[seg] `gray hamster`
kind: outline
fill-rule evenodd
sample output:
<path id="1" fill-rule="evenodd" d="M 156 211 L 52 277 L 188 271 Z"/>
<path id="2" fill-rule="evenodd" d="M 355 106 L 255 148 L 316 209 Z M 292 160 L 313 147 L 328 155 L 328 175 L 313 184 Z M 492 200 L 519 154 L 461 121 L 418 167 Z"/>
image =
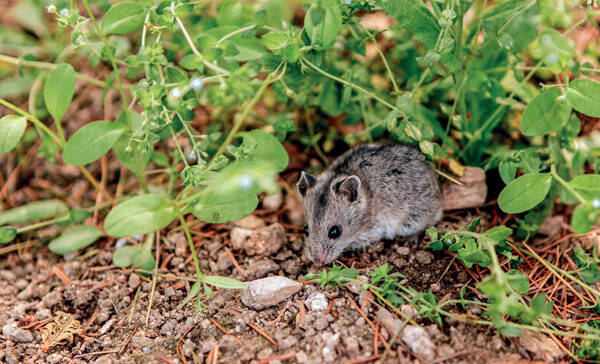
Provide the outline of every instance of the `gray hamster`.
<path id="1" fill-rule="evenodd" d="M 345 250 L 362 248 L 382 239 L 392 239 L 397 236 L 408 236 L 420 233 L 430 226 L 439 222 L 443 214 L 443 200 L 437 176 L 422 154 L 413 147 L 390 142 L 379 144 L 358 145 L 339 157 L 316 178 L 302 171 L 297 187 L 303 198 L 303 208 L 307 225 L 305 229 L 307 240 L 305 251 L 308 258 L 319 265 L 331 263 Z"/>

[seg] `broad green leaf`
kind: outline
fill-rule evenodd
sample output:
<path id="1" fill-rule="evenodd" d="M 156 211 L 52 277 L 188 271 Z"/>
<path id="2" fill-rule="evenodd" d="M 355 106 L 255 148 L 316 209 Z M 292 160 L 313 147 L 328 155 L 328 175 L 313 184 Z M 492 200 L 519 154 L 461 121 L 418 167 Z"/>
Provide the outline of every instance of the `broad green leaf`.
<path id="1" fill-rule="evenodd" d="M 399 27 L 414 32 L 414 37 L 425 45 L 427 49 L 433 49 L 438 39 L 440 28 L 438 22 L 429 9 L 419 2 L 412 0 L 391 0 L 386 2 L 385 9 L 386 13 L 397 20 Z"/>
<path id="2" fill-rule="evenodd" d="M 518 52 L 524 47 L 535 40 L 538 34 L 538 24 L 532 20 L 532 16 L 537 14 L 537 5 L 521 0 L 508 0 L 497 3 L 484 14 L 482 24 L 485 30 L 486 34 L 498 38 L 499 45 L 504 49 L 509 49 L 513 52 Z"/>
<path id="3" fill-rule="evenodd" d="M 0 243 L 8 243 L 12 241 L 13 241 L 17 234 L 17 229 L 12 227 L 8 227 L 4 226 L 6 227 L 0 227 Z"/>
<path id="4" fill-rule="evenodd" d="M 242 26 L 251 21 L 254 13 L 253 9 L 251 4 L 243 2 L 237 1 L 228 0 L 218 5 L 217 10 L 217 17 L 216 21 L 219 26 L 228 25 L 233 25 Z"/>
<path id="5" fill-rule="evenodd" d="M 27 125 L 26 118 L 18 115 L 10 114 L 12 115 L 6 115 L 0 119 L 0 153 L 5 153 L 13 149 L 17 145 L 21 138 L 25 130 Z"/>
<path id="6" fill-rule="evenodd" d="M 512 233 L 512 229 L 509 228 L 505 226 L 501 225 L 502 226 L 497 226 L 490 229 L 485 232 L 485 236 L 486 235 L 496 242 L 501 242 L 507 239 Z"/>
<path id="7" fill-rule="evenodd" d="M 574 109 L 584 114 L 595 117 L 600 117 L 600 83 L 589 79 L 577 79 L 570 83 L 566 93 L 566 97 L 568 101 Z"/>
<path id="8" fill-rule="evenodd" d="M 576 177 L 568 183 L 582 195 L 587 199 L 592 199 L 596 198 L 600 199 L 600 175 L 596 174 L 584 174 Z"/>
<path id="9" fill-rule="evenodd" d="M 125 34 L 141 28 L 144 22 L 145 14 L 144 8 L 138 1 L 120 1 L 111 6 L 107 13 L 106 13 L 102 22 L 102 29 L 105 34 Z"/>
<path id="10" fill-rule="evenodd" d="M 514 290 L 520 294 L 524 294 L 528 293 L 529 289 L 529 282 L 527 276 L 523 273 L 515 269 L 510 269 L 506 274 L 509 283 Z"/>
<path id="11" fill-rule="evenodd" d="M 543 91 L 531 100 L 524 112 L 521 122 L 521 130 L 524 135 L 531 136 L 541 136 L 560 129 L 567 123 L 571 112 L 571 108 L 564 98 L 559 97 L 562 95 L 560 90 L 556 88 L 550 88 Z"/>
<path id="12" fill-rule="evenodd" d="M 78 166 L 87 164 L 96 160 L 109 151 L 121 136 L 125 130 L 119 125 L 115 123 L 103 121 L 97 121 L 85 125 L 76 131 L 66 144 L 63 153 L 63 159 L 65 163 Z"/>
<path id="13" fill-rule="evenodd" d="M 61 64 L 50 72 L 45 82 L 44 89 L 44 100 L 48 111 L 57 123 L 62 119 L 73 97 L 75 89 L 75 72 L 70 64 Z"/>
<path id="14" fill-rule="evenodd" d="M 42 200 L 44 201 L 33 202 L 22 206 L 7 210 L 1 213 L 0 214 L 0 226 L 9 224 L 14 225 L 19 224 L 23 224 L 67 214 L 69 210 L 66 204 L 59 200 Z"/>
<path id="15" fill-rule="evenodd" d="M 342 15 L 339 5 L 335 4 L 322 9 L 316 5 L 312 5 L 306 13 L 304 21 L 305 30 L 307 35 L 311 40 L 313 44 L 319 45 L 326 49 L 335 43 L 335 39 L 342 26 Z M 315 17 L 313 13 L 317 12 L 322 11 L 323 15 L 319 22 L 315 22 Z"/>
<path id="16" fill-rule="evenodd" d="M 249 132 L 238 133 L 243 139 L 242 146 L 253 149 L 248 153 L 252 156 L 250 160 L 259 161 L 267 161 L 273 163 L 278 172 L 285 170 L 289 161 L 289 157 L 285 149 L 276 137 L 268 133 L 258 129 L 256 129 Z"/>
<path id="17" fill-rule="evenodd" d="M 94 243 L 98 238 L 104 234 L 101 230 L 93 226 L 85 225 L 77 225 L 63 233 L 58 237 L 52 240 L 49 245 L 49 250 L 56 254 L 65 255 L 78 251 Z"/>
<path id="18" fill-rule="evenodd" d="M 242 289 L 246 288 L 246 283 L 231 278 L 219 276 L 203 276 L 203 281 L 208 284 L 218 287 L 228 289 Z"/>
<path id="19" fill-rule="evenodd" d="M 275 50 L 281 49 L 283 47 L 287 40 L 287 36 L 282 33 L 272 32 L 264 35 L 262 38 L 264 45 L 267 49 L 272 51 Z"/>
<path id="20" fill-rule="evenodd" d="M 594 224 L 598 223 L 600 216 L 600 209 L 593 207 L 590 202 L 589 203 L 581 204 L 574 209 L 572 216 L 571 224 L 575 233 L 579 234 L 583 234 L 589 232 Z"/>
<path id="21" fill-rule="evenodd" d="M 137 266 L 137 268 L 142 270 L 149 271 L 155 268 L 156 262 L 152 254 L 152 247 L 154 240 L 152 239 L 147 239 L 145 243 L 138 249 L 130 254 L 132 265 Z"/>
<path id="22" fill-rule="evenodd" d="M 139 251 L 140 247 L 132 245 L 128 245 L 126 246 L 122 246 L 114 251 L 112 261 L 113 265 L 125 268 L 131 266 L 132 262 L 131 259 L 131 255 L 136 252 Z"/>
<path id="23" fill-rule="evenodd" d="M 177 213 L 172 201 L 163 196 L 154 194 L 147 194 L 134 197 L 124 202 L 113 208 L 106 218 L 104 224 L 104 229 L 110 236 L 119 237 L 125 237 L 149 233 L 165 227 L 175 218 Z"/>
<path id="24" fill-rule="evenodd" d="M 501 192 L 498 198 L 499 207 L 505 212 L 513 214 L 522 212 L 531 209 L 544 200 L 552 184 L 552 177 L 550 174 L 531 173 L 522 176 L 514 180 L 505 187 Z"/>
<path id="25" fill-rule="evenodd" d="M 212 193 L 205 196 L 195 205 L 192 212 L 197 217 L 205 222 L 214 223 L 223 223 L 238 220 L 247 216 L 255 210 L 258 204 L 258 197 L 253 193 L 240 192 L 242 193 L 236 193 L 224 194 Z"/>
<path id="26" fill-rule="evenodd" d="M 259 40 L 255 38 L 248 39 L 236 39 L 232 40 L 236 46 L 239 53 L 232 57 L 235 61 L 243 62 L 258 59 L 267 53 Z"/>
<path id="27" fill-rule="evenodd" d="M 556 30 L 551 28 L 546 28 L 540 33 L 539 40 L 536 47 L 533 49 L 535 55 L 539 54 L 546 66 L 550 67 L 552 71 L 557 72 L 565 71 L 575 52 L 575 44 L 573 40 L 567 38 Z"/>

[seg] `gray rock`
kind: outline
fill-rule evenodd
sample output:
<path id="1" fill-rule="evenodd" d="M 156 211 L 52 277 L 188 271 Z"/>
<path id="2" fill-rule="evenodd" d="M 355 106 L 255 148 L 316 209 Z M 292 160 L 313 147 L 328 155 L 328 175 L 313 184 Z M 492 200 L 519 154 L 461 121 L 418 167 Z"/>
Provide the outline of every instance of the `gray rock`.
<path id="1" fill-rule="evenodd" d="M 556 362 L 561 359 L 564 355 L 559 346 L 549 337 L 535 332 L 524 330 L 522 334 L 518 339 L 519 344 L 533 354 L 533 359 L 542 360 L 545 362 Z"/>
<path id="2" fill-rule="evenodd" d="M 263 198 L 262 205 L 265 209 L 272 209 L 274 210 L 279 209 L 283 201 L 283 196 L 280 192 L 275 194 L 266 196 Z"/>
<path id="3" fill-rule="evenodd" d="M 33 341 L 33 336 L 30 331 L 17 327 L 17 323 L 14 322 L 3 326 L 2 331 L 3 335 L 9 339 L 16 342 L 25 343 Z"/>
<path id="4" fill-rule="evenodd" d="M 130 288 L 137 288 L 139 285 L 141 281 L 139 276 L 136 274 L 131 274 L 129 277 L 128 284 Z"/>
<path id="5" fill-rule="evenodd" d="M 412 325 L 406 325 L 399 334 L 399 337 L 415 355 L 421 360 L 428 362 L 432 361 L 436 357 L 435 344 L 433 343 L 429 334 L 424 328 Z M 387 309 L 381 308 L 375 313 L 390 336 L 395 334 L 398 329 L 402 325 L 402 321 L 395 318 Z"/>
<path id="6" fill-rule="evenodd" d="M 242 249 L 243 248 L 248 237 L 252 235 L 253 231 L 251 230 L 236 227 L 231 230 L 230 235 L 231 240 L 233 248 L 236 250 Z"/>
<path id="7" fill-rule="evenodd" d="M 327 309 L 328 305 L 328 300 L 324 293 L 318 292 L 314 292 L 309 295 L 309 297 L 305 300 L 305 304 L 308 309 L 312 311 L 324 311 Z"/>
<path id="8" fill-rule="evenodd" d="M 271 255 L 275 253 L 280 249 L 285 238 L 285 230 L 280 224 L 277 223 L 260 228 L 253 232 L 251 236 L 247 239 L 243 245 L 244 252 L 249 255 Z"/>
<path id="9" fill-rule="evenodd" d="M 297 292 L 302 288 L 302 284 L 282 276 L 274 276 L 247 282 L 247 287 L 243 290 L 241 298 L 242 302 L 247 306 L 254 309 L 259 310 L 276 305 L 283 301 Z"/>
<path id="10" fill-rule="evenodd" d="M 487 195 L 487 186 L 485 173 L 483 169 L 475 167 L 466 167 L 464 170 L 463 176 L 457 179 L 463 184 L 462 186 L 449 181 L 443 184 L 444 210 L 451 210 L 478 207 L 484 203 Z"/>
<path id="11" fill-rule="evenodd" d="M 421 264 L 430 264 L 434 259 L 434 255 L 430 252 L 424 250 L 420 250 L 416 252 L 415 251 L 414 257 L 417 262 Z"/>
<path id="12" fill-rule="evenodd" d="M 253 230 L 263 227 L 265 224 L 264 220 L 254 215 L 250 215 L 233 223 L 238 227 L 246 229 Z"/>

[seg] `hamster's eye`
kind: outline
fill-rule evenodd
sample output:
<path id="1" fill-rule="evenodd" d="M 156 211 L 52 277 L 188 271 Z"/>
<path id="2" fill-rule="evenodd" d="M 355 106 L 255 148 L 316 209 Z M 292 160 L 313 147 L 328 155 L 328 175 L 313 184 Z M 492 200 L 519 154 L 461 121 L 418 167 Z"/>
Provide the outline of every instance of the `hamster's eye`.
<path id="1" fill-rule="evenodd" d="M 303 229 L 305 235 L 308 236 L 309 234 L 308 225 L 305 225 L 304 227 L 304 231 Z"/>
<path id="2" fill-rule="evenodd" d="M 329 229 L 328 236 L 330 239 L 334 239 L 338 238 L 341 234 L 341 229 L 339 226 L 335 225 Z"/>

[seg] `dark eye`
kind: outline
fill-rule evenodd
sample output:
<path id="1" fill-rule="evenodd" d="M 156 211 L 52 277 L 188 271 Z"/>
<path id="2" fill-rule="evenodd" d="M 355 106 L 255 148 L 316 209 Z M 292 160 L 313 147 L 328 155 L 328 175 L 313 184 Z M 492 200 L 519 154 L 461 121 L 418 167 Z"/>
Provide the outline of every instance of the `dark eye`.
<path id="1" fill-rule="evenodd" d="M 328 236 L 330 239 L 334 239 L 339 237 L 341 234 L 341 230 L 339 226 L 335 225 L 329 229 Z"/>
<path id="2" fill-rule="evenodd" d="M 305 235 L 308 236 L 309 234 L 308 225 L 305 225 L 304 227 L 304 231 L 303 229 Z"/>

